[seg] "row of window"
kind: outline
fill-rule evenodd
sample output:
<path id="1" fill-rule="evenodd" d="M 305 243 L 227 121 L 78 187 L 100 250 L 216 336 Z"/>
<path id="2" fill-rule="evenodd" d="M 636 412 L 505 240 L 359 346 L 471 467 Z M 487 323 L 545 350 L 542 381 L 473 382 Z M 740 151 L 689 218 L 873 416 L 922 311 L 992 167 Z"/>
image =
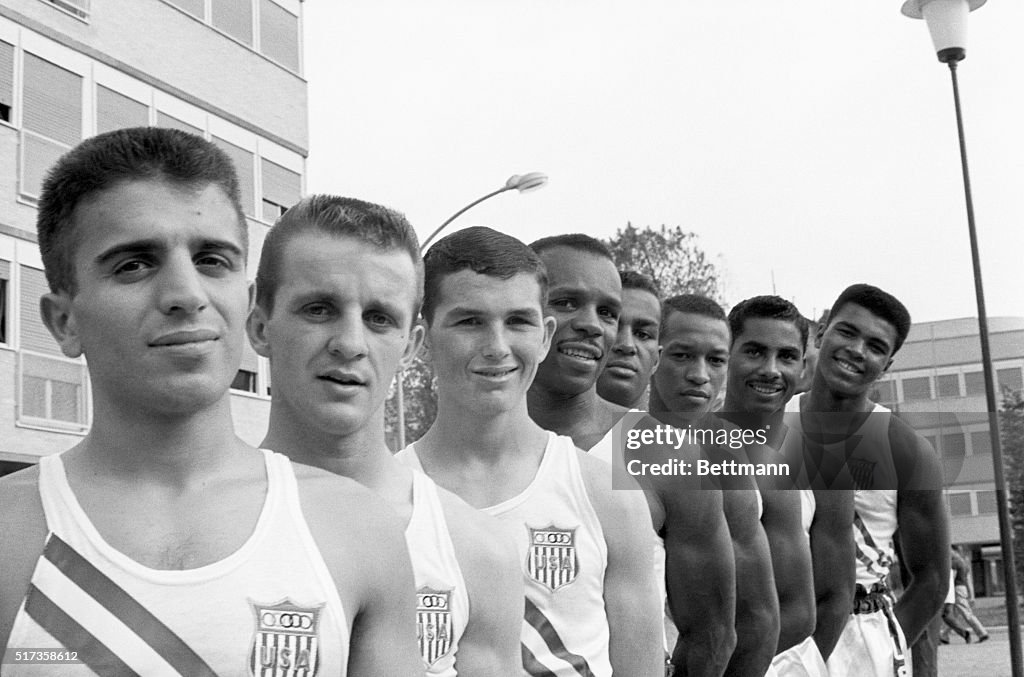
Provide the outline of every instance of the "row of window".
<path id="1" fill-rule="evenodd" d="M 273 0 L 163 0 L 182 10 L 296 73 L 300 71 L 300 30 L 297 3 L 295 13 Z"/>
<path id="2" fill-rule="evenodd" d="M 884 404 L 900 402 L 918 401 L 947 398 L 958 398 L 985 395 L 984 373 L 979 370 L 970 372 L 908 377 L 893 376 L 877 384 L 872 396 L 873 400 Z M 1008 367 L 996 370 L 996 378 L 997 398 L 1002 389 L 1007 388 L 1016 392 L 1024 389 L 1024 378 L 1020 367 Z"/>
<path id="3" fill-rule="evenodd" d="M 979 515 L 995 514 L 997 510 L 996 492 L 992 490 L 976 490 L 974 491 L 950 491 L 946 493 L 951 515 L 955 517 L 963 517 Z"/>
<path id="4" fill-rule="evenodd" d="M 87 136 L 125 127 L 153 125 L 180 129 L 203 136 L 224 150 L 232 159 L 238 171 L 243 209 L 251 217 L 271 223 L 301 196 L 301 158 L 269 142 L 134 80 L 126 83 L 124 74 L 109 75 L 111 80 L 119 79 L 130 94 L 93 75 L 85 67 L 79 72 L 44 58 L 27 49 L 17 50 L 13 44 L 0 40 L 0 120 L 21 128 L 18 191 L 22 198 L 32 201 L 38 198 L 45 173 L 60 156 Z"/>

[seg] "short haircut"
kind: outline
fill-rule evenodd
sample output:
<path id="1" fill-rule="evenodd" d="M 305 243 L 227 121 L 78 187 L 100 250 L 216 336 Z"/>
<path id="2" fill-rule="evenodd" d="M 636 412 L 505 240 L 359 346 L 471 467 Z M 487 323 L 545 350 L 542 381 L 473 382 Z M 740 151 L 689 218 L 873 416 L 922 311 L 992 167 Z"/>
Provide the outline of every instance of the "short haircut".
<path id="1" fill-rule="evenodd" d="M 620 280 L 623 290 L 628 289 L 634 289 L 648 292 L 660 301 L 661 296 L 660 291 L 655 281 L 645 274 L 633 270 L 619 271 Z"/>
<path id="2" fill-rule="evenodd" d="M 222 189 L 237 213 L 243 249 L 248 250 L 247 226 L 241 205 L 238 179 L 232 162 L 224 152 L 201 137 L 174 129 L 151 127 L 137 127 L 112 131 L 89 138 L 62 156 L 47 174 L 38 203 L 37 226 L 38 238 L 48 284 L 52 292 L 66 291 L 74 296 L 77 290 L 73 259 L 78 244 L 74 214 L 78 206 L 100 192 L 130 181 L 163 181 L 182 188 L 199 191 L 212 184 Z"/>
<path id="3" fill-rule="evenodd" d="M 608 259 L 614 263 L 614 258 L 608 246 L 602 242 L 588 235 L 580 233 L 572 233 L 545 237 L 532 242 L 529 246 L 536 254 L 541 255 L 546 251 L 559 247 L 563 247 L 591 254 Z"/>
<path id="4" fill-rule="evenodd" d="M 771 319 L 785 321 L 794 325 L 799 332 L 801 351 L 805 350 L 808 336 L 809 322 L 792 303 L 780 297 L 771 295 L 762 295 L 753 297 L 742 301 L 731 309 L 728 315 L 728 320 L 733 341 L 743 332 L 746 320 L 752 318 Z"/>
<path id="5" fill-rule="evenodd" d="M 892 295 L 874 286 L 862 283 L 858 283 L 848 287 L 843 291 L 832 305 L 827 326 L 832 322 L 842 307 L 852 303 L 860 306 L 891 324 L 896 332 L 896 340 L 892 353 L 895 354 L 903 344 L 909 332 L 911 324 L 911 317 L 909 312 L 902 302 Z"/>
<path id="6" fill-rule="evenodd" d="M 416 233 L 404 215 L 387 207 L 357 199 L 323 194 L 318 194 L 305 197 L 281 215 L 268 232 L 263 245 L 256 278 L 256 302 L 269 314 L 273 312 L 274 297 L 282 276 L 281 265 L 288 242 L 300 234 L 317 232 L 340 238 L 351 238 L 385 251 L 400 250 L 408 253 L 414 265 L 416 277 L 416 293 L 412 316 L 418 314 L 423 292 L 423 265 Z"/>
<path id="7" fill-rule="evenodd" d="M 724 310 L 718 303 L 709 297 L 697 294 L 679 294 L 671 297 L 663 301 L 662 306 L 661 324 L 660 331 L 664 335 L 669 318 L 674 313 L 690 313 L 722 321 L 728 325 L 728 320 Z"/>
<path id="8" fill-rule="evenodd" d="M 439 303 L 440 290 L 444 278 L 462 270 L 470 270 L 476 273 L 508 280 L 518 274 L 534 275 L 540 289 L 539 301 L 541 308 L 545 307 L 547 300 L 548 280 L 546 268 L 537 253 L 518 239 L 487 227 L 477 226 L 460 230 L 441 239 L 429 249 L 424 258 L 424 293 L 422 315 L 428 323 L 432 322 L 435 309 Z"/>

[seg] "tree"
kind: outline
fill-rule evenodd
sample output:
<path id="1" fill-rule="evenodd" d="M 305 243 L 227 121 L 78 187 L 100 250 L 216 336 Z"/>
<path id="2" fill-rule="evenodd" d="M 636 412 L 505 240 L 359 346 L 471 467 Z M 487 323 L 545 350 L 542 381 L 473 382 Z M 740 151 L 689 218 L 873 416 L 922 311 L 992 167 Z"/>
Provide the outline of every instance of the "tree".
<path id="1" fill-rule="evenodd" d="M 1003 388 L 1002 406 L 999 415 L 1000 439 L 1005 463 L 1009 497 L 1009 507 L 1013 538 L 1013 546 L 1018 586 L 1024 586 L 1024 396 L 1021 391 Z"/>
<path id="2" fill-rule="evenodd" d="M 692 232 L 684 232 L 680 226 L 670 228 L 662 224 L 658 230 L 649 226 L 639 229 L 628 222 L 624 229 L 620 228 L 613 237 L 606 242 L 611 249 L 617 266 L 620 270 L 635 270 L 651 277 L 658 285 L 664 298 L 683 293 L 702 294 L 722 303 L 720 272 L 699 245 L 698 236 Z"/>
<path id="3" fill-rule="evenodd" d="M 402 373 L 405 428 L 405 445 L 415 442 L 430 428 L 436 416 L 437 410 L 437 395 L 432 368 L 418 355 L 409 367 Z M 394 383 L 385 405 L 385 426 L 386 438 L 390 447 L 395 451 L 399 450 L 398 426 L 399 426 L 397 389 Z"/>

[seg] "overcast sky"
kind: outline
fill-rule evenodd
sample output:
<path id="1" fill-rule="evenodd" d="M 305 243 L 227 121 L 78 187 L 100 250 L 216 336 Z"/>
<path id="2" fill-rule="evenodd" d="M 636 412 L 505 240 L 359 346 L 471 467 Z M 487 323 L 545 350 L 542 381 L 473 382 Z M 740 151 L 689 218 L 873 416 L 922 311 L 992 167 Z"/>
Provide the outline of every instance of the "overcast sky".
<path id="1" fill-rule="evenodd" d="M 307 190 L 348 195 L 386 204 L 406 213 L 422 237 L 464 204 L 501 186 L 509 175 L 541 170 L 551 176 L 548 186 L 529 194 L 504 193 L 475 208 L 450 226 L 489 225 L 528 241 L 549 234 L 579 231 L 606 238 L 629 221 L 638 226 L 668 224 L 697 232 L 704 249 L 722 264 L 728 303 L 773 290 L 795 302 L 805 314 L 820 313 L 846 285 L 863 281 L 879 285 L 903 299 L 917 322 L 977 315 L 949 72 L 936 58 L 925 23 L 900 15 L 901 0 L 859 0 L 852 2 L 733 0 L 518 0 L 310 0 L 304 3 L 305 69 L 309 84 L 311 138 Z M 970 43 L 959 73 L 989 316 L 1024 314 L 1024 12 L 1021 0 L 993 0 L 970 15 Z"/>

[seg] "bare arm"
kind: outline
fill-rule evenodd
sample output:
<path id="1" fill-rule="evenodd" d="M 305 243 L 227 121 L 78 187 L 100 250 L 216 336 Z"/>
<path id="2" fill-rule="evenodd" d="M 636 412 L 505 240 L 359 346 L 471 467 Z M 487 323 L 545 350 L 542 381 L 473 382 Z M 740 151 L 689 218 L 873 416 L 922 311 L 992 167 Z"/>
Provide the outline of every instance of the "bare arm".
<path id="1" fill-rule="evenodd" d="M 37 488 L 38 478 L 38 468 L 32 467 L 0 479 L 0 573 L 0 651 L 7 645 L 16 615 L 26 594 L 37 561 L 43 550 L 47 533 L 44 515 Z"/>
<path id="2" fill-rule="evenodd" d="M 610 486 L 610 469 L 607 464 L 579 452 L 581 468 L 590 498 L 601 524 L 607 547 L 607 563 L 604 585 L 604 597 L 610 635 L 610 659 L 614 675 L 621 677 L 640 677 L 662 675 L 664 670 L 661 620 L 663 616 L 654 580 L 652 552 L 653 527 L 643 493 L 638 486 L 632 490 L 612 490 Z"/>
<path id="3" fill-rule="evenodd" d="M 855 587 L 856 553 L 853 532 L 854 504 L 852 491 L 830 490 L 814 491 L 816 504 L 815 515 L 810 531 L 816 605 L 816 624 L 814 632 L 814 639 L 822 655 L 826 660 L 832 652 L 852 612 Z"/>
<path id="4" fill-rule="evenodd" d="M 470 600 L 470 614 L 465 631 L 459 641 L 455 665 L 458 674 L 473 677 L 508 677 L 522 672 L 520 637 L 523 615 L 523 578 L 518 559 L 518 553 L 507 525 L 477 511 L 452 496 L 450 500 L 444 497 L 446 518 Z M 452 506 L 452 501 L 457 501 L 462 505 Z"/>
<path id="5" fill-rule="evenodd" d="M 681 490 L 669 481 L 658 487 L 665 514 L 663 530 L 666 554 L 666 582 L 671 616 L 680 635 L 671 657 L 677 675 L 689 677 L 717 677 L 722 675 L 736 644 L 735 622 L 736 582 L 732 543 L 723 510 L 722 491 L 715 489 L 697 489 Z"/>
<path id="6" fill-rule="evenodd" d="M 758 518 L 756 504 L 756 490 L 724 490 L 725 512 L 731 534 L 736 565 L 737 600 L 736 615 L 736 628 L 737 644 L 726 670 L 725 675 L 740 677 L 765 674 L 775 654 L 779 631 L 778 605 L 770 554 L 767 538 Z"/>
<path id="7" fill-rule="evenodd" d="M 776 654 L 798 644 L 813 633 L 815 622 L 815 602 L 811 556 L 808 540 L 803 531 L 801 498 L 797 490 L 764 490 L 762 494 L 764 505 L 762 521 L 770 547 L 772 567 L 779 606 L 780 630 Z"/>

